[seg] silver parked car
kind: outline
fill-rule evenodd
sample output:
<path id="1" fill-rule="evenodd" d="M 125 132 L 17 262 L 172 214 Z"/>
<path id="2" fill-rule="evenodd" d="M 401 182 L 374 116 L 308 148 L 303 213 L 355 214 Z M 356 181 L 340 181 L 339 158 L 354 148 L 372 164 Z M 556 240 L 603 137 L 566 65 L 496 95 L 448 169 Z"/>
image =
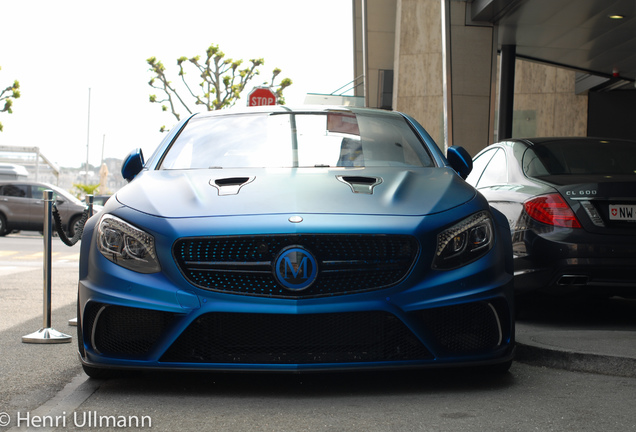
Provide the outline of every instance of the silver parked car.
<path id="1" fill-rule="evenodd" d="M 19 180 L 0 181 L 0 237 L 16 230 L 42 231 L 44 223 L 44 206 L 43 195 L 45 190 L 53 190 L 54 198 L 62 223 L 62 227 L 71 238 L 75 233 L 86 205 L 66 191 L 56 186 L 47 183 Z"/>

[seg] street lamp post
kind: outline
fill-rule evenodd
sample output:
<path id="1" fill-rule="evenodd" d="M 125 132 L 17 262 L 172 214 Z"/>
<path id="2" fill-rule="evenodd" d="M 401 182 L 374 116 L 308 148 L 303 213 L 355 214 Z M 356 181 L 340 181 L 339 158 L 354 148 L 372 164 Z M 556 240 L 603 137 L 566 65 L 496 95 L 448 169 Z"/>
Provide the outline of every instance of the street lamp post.
<path id="1" fill-rule="evenodd" d="M 85 176 L 85 184 L 88 184 L 88 172 L 89 156 L 89 152 L 90 130 L 90 118 L 91 96 L 91 88 L 89 88 L 88 99 L 88 109 L 87 132 L 87 136 L 86 153 Z"/>

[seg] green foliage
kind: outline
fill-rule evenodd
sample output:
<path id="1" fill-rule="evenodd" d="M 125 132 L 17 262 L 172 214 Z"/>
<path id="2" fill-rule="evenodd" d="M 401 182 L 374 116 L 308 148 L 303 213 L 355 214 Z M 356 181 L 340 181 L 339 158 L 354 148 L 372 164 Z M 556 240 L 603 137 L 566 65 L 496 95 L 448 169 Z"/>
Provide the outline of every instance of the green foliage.
<path id="1" fill-rule="evenodd" d="M 12 107 L 14 100 L 20 98 L 21 94 L 19 81 L 15 80 L 12 85 L 9 86 L 0 91 L 0 104 L 4 101 L 4 107 L 0 108 L 0 112 L 6 112 L 9 114 L 13 113 Z M 3 130 L 3 126 L 0 121 L 0 132 L 4 131 Z"/>
<path id="2" fill-rule="evenodd" d="M 257 69 L 265 63 L 263 58 L 249 59 L 249 64 L 242 68 L 244 60 L 235 60 L 225 57 L 225 53 L 221 51 L 218 45 L 212 44 L 206 50 L 204 60 L 201 56 L 185 57 L 179 57 L 176 62 L 179 69 L 177 74 L 181 81 L 179 89 L 167 79 L 165 66 L 155 57 L 151 57 L 146 60 L 153 75 L 148 84 L 162 94 L 161 98 L 154 94 L 149 97 L 149 102 L 161 104 L 163 111 L 172 113 L 178 121 L 182 119 L 180 111 L 184 110 L 189 114 L 194 113 L 190 106 L 204 107 L 208 112 L 234 106 L 241 96 L 248 82 L 261 72 Z M 271 83 L 264 83 L 276 93 L 279 105 L 284 103 L 283 90 L 292 84 L 291 79 L 287 78 L 281 81 L 281 84 L 275 85 L 275 78 L 282 72 L 277 67 L 273 72 Z M 188 79 L 188 71 L 194 72 L 192 79 Z M 161 126 L 161 132 L 166 131 L 165 126 Z"/>
<path id="3" fill-rule="evenodd" d="M 75 195 L 79 197 L 89 195 L 94 195 L 98 188 L 99 188 L 100 184 L 89 184 L 77 183 L 73 183 L 73 187 L 77 189 L 78 191 Z"/>

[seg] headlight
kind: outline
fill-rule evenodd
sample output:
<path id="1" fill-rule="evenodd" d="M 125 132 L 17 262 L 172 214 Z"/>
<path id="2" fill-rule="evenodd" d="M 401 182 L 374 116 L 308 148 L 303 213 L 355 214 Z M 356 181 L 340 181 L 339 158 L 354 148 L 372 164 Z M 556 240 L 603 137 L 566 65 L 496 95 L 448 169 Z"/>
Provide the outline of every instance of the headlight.
<path id="1" fill-rule="evenodd" d="M 106 214 L 101 219 L 99 223 L 97 235 L 97 246 L 100 252 L 108 259 L 114 263 L 131 270 L 142 273 L 154 273 L 160 271 L 160 266 L 156 254 L 154 237 L 149 234 L 114 216 Z"/>
<path id="2" fill-rule="evenodd" d="M 478 213 L 474 214 L 442 232 L 437 237 L 437 246 L 432 268 L 437 269 L 446 270 L 460 267 L 476 260 L 484 255 L 492 248 L 493 240 L 493 226 L 490 214 L 486 210 Z"/>

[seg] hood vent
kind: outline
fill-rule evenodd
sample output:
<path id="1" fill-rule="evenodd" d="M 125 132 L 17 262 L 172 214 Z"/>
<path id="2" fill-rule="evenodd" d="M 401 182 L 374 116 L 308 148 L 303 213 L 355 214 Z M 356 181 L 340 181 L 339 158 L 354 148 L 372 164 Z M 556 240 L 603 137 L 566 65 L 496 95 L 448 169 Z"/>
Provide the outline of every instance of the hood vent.
<path id="1" fill-rule="evenodd" d="M 378 177 L 354 176 L 335 176 L 339 181 L 348 185 L 352 190 L 355 193 L 372 194 L 374 187 L 382 183 L 382 179 Z"/>
<path id="2" fill-rule="evenodd" d="M 255 178 L 255 176 L 251 177 L 234 177 L 215 179 L 211 179 L 209 183 L 213 187 L 217 188 L 219 196 L 228 195 L 237 195 L 239 192 L 241 187 L 247 184 L 252 182 Z"/>

